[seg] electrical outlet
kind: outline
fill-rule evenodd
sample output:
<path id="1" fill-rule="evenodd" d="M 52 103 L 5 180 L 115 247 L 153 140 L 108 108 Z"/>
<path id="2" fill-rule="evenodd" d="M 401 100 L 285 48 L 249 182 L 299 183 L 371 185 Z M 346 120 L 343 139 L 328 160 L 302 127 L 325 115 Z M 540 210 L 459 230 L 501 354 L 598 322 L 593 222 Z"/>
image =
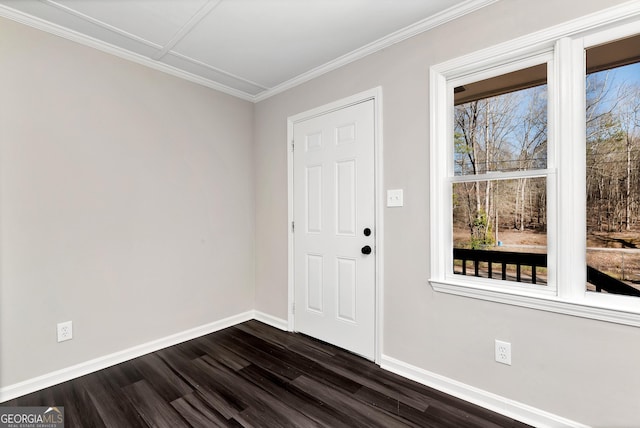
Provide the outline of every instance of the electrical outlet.
<path id="1" fill-rule="evenodd" d="M 60 342 L 71 340 L 73 336 L 72 321 L 65 321 L 67 322 L 57 323 L 57 341 Z"/>
<path id="2" fill-rule="evenodd" d="M 511 365 L 511 343 L 502 341 L 495 340 L 495 361 L 502 364 Z"/>

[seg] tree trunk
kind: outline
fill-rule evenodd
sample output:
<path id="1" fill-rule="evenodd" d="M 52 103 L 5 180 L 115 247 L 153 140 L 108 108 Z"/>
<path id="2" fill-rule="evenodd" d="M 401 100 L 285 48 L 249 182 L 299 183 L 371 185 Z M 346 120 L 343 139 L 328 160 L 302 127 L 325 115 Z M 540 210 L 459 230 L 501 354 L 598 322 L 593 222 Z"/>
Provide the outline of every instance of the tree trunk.
<path id="1" fill-rule="evenodd" d="M 523 177 L 522 181 L 522 185 L 520 197 L 521 201 L 520 202 L 520 207 L 521 211 L 520 216 L 520 221 L 519 230 L 524 232 L 525 228 L 526 206 L 525 207 L 526 195 L 526 189 L 527 179 Z"/>
<path id="2" fill-rule="evenodd" d="M 627 133 L 626 140 L 626 152 L 627 156 L 626 175 L 625 203 L 625 227 L 626 231 L 630 231 L 631 215 L 631 206 L 630 202 L 631 196 L 631 136 Z"/>

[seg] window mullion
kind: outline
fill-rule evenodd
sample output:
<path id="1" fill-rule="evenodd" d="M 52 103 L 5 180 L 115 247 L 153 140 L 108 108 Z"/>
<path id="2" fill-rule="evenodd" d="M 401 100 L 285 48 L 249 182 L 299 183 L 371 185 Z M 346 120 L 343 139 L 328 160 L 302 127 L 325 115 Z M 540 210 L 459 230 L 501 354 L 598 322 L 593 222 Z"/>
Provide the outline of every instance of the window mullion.
<path id="1" fill-rule="evenodd" d="M 557 240 L 557 280 L 559 297 L 568 300 L 576 300 L 584 297 L 586 280 L 586 201 L 585 94 L 585 78 L 584 49 L 581 39 L 575 40 L 564 38 L 557 42 L 555 53 L 555 90 L 553 96 L 556 130 L 556 150 L 558 164 L 563 166 L 558 171 L 557 211 L 558 229 Z"/>
<path id="2" fill-rule="evenodd" d="M 453 102 L 452 97 L 449 93 L 446 78 L 433 67 L 430 74 L 431 103 L 430 108 L 430 156 L 431 160 L 430 175 L 430 193 L 435 201 L 451 201 L 451 194 L 450 185 L 447 178 L 452 168 L 447 156 L 453 144 L 452 139 L 453 122 L 449 115 Z M 444 250 L 430 251 L 430 268 L 432 280 L 444 280 L 448 266 L 451 262 L 451 233 L 448 227 L 442 227 L 450 221 L 451 211 L 451 204 L 432 203 L 430 209 L 430 242 L 445 246 Z"/>

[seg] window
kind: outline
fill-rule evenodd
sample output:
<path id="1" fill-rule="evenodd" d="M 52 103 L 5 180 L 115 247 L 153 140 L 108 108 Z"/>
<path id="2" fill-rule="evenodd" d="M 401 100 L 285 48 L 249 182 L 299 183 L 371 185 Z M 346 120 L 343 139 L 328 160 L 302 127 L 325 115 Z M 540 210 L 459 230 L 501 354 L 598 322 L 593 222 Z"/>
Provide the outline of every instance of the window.
<path id="1" fill-rule="evenodd" d="M 593 292 L 640 296 L 640 36 L 634 36 L 586 49 L 586 144 L 587 290 Z"/>
<path id="2" fill-rule="evenodd" d="M 453 273 L 487 278 L 497 281 L 511 281 L 546 286 L 546 250 L 547 139 L 547 64 L 543 64 L 454 88 L 454 113 L 453 170 L 449 176 L 452 192 Z"/>
<path id="3" fill-rule="evenodd" d="M 594 18 L 557 27 L 432 67 L 430 75 L 430 216 L 431 230 L 430 261 L 432 286 L 438 291 L 569 314 L 640 326 L 640 289 L 640 43 L 638 6 L 625 5 L 611 9 L 600 25 Z"/>

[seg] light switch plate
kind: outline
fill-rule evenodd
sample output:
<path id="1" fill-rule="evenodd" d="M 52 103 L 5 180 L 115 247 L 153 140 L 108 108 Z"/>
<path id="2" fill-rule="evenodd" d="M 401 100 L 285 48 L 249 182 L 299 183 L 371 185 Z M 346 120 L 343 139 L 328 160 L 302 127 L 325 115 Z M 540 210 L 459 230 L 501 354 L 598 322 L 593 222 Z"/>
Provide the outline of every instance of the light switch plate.
<path id="1" fill-rule="evenodd" d="M 387 190 L 387 207 L 402 207 L 403 205 L 403 189 L 395 189 L 391 190 Z"/>

